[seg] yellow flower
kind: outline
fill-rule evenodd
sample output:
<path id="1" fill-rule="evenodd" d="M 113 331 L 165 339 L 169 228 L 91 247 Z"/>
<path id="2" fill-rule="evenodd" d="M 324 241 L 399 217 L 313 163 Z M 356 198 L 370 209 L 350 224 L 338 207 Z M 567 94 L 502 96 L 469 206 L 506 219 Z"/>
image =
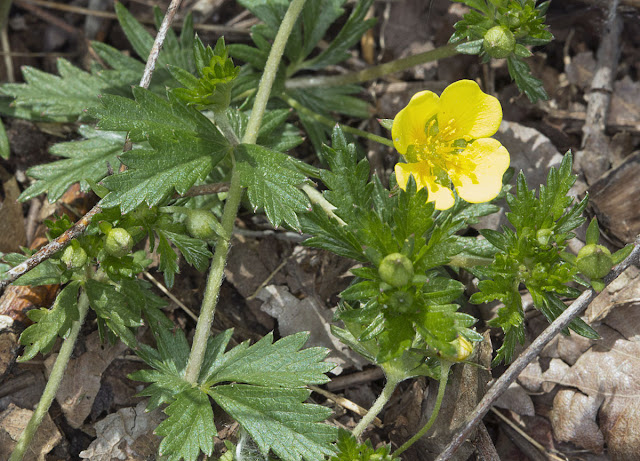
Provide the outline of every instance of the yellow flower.
<path id="1" fill-rule="evenodd" d="M 452 183 L 461 198 L 470 203 L 480 203 L 489 201 L 496 197 L 501 189 L 503 175 L 509 165 L 509 153 L 497 140 L 490 138 L 497 131 L 502 119 L 502 111 L 499 101 L 494 97 L 483 93 L 475 82 L 470 80 L 461 80 L 448 86 L 439 98 L 434 92 L 423 91 L 414 95 L 408 105 L 397 114 L 392 127 L 392 137 L 395 148 L 405 157 L 407 163 L 398 163 L 395 167 L 396 178 L 401 188 L 405 189 L 410 176 L 414 176 L 418 189 L 427 188 L 430 201 L 435 201 L 436 210 L 445 210 L 453 206 L 455 199 L 450 187 Z"/>

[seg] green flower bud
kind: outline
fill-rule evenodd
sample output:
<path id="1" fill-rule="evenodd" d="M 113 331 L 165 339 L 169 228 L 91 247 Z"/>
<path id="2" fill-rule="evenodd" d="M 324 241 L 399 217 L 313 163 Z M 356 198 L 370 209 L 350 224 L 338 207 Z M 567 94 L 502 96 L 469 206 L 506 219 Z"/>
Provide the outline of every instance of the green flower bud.
<path id="1" fill-rule="evenodd" d="M 385 257 L 380 264 L 378 271 L 380 276 L 383 281 L 394 287 L 400 287 L 406 285 L 412 280 L 414 272 L 413 265 L 409 258 L 399 253 L 392 253 Z"/>
<path id="2" fill-rule="evenodd" d="M 547 246 L 553 233 L 554 232 L 550 229 L 541 229 L 536 232 L 536 238 L 539 244 L 543 246 Z"/>
<path id="3" fill-rule="evenodd" d="M 220 225 L 212 212 L 205 210 L 192 210 L 187 214 L 186 225 L 187 230 L 192 237 L 204 240 L 211 240 L 217 236 L 216 230 Z"/>
<path id="4" fill-rule="evenodd" d="M 474 350 L 474 344 L 462 336 L 458 336 L 454 341 L 457 351 L 457 358 L 456 356 L 457 361 L 462 361 L 466 360 L 470 356 L 471 356 Z"/>
<path id="5" fill-rule="evenodd" d="M 81 268 L 86 264 L 87 260 L 87 254 L 85 250 L 81 247 L 68 246 L 63 253 L 61 258 L 62 262 L 66 264 L 68 268 L 73 269 Z"/>
<path id="6" fill-rule="evenodd" d="M 512 32 L 508 29 L 502 26 L 494 26 L 485 33 L 484 37 L 483 46 L 488 55 L 494 58 L 507 58 L 515 49 L 516 41 Z"/>
<path id="7" fill-rule="evenodd" d="M 124 228 L 113 228 L 108 231 L 107 234 L 104 248 L 109 255 L 116 257 L 122 257 L 129 254 L 134 244 L 133 239 L 129 233 Z"/>
<path id="8" fill-rule="evenodd" d="M 579 252 L 576 261 L 577 269 L 583 274 L 591 279 L 600 279 L 609 273 L 614 264 L 610 251 L 602 245 L 590 244 L 583 247 Z"/>

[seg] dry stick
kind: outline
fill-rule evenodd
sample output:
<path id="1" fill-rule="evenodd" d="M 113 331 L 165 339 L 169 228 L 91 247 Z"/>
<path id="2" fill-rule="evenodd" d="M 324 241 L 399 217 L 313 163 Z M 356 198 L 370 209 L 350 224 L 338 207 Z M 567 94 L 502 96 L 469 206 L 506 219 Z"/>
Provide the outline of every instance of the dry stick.
<path id="1" fill-rule="evenodd" d="M 19 0 L 22 4 L 27 3 L 43 6 L 43 7 L 76 14 L 112 19 L 117 19 L 117 15 L 112 12 L 102 11 L 70 5 L 62 3 L 45 0 Z M 251 33 L 249 29 L 243 29 L 235 27 L 204 24 L 194 24 L 195 29 L 223 34 L 228 33 L 247 34 Z M 142 24 L 155 24 L 154 21 L 139 20 Z M 177 26 L 182 27 L 179 23 Z"/>
<path id="2" fill-rule="evenodd" d="M 3 274 L 3 279 L 0 283 L 0 290 L 2 290 L 8 285 L 24 274 L 68 245 L 75 238 L 81 235 L 87 228 L 90 223 L 93 216 L 101 211 L 101 205 L 98 203 L 85 215 L 69 229 L 60 236 L 42 248 L 32 256 L 22 263 Z M 172 0 L 170 5 L 164 18 L 151 50 L 143 75 L 140 82 L 140 86 L 146 88 L 148 87 L 161 47 L 169 27 L 181 0 Z"/>
<path id="3" fill-rule="evenodd" d="M 587 183 L 592 184 L 608 169 L 610 163 L 608 138 L 605 134 L 606 123 L 620 52 L 619 40 L 622 29 L 622 21 L 617 13 L 618 0 L 612 0 L 608 13 L 604 32 L 597 54 L 597 64 L 590 90 L 585 124 L 583 128 L 582 151 L 577 153 L 577 160 L 586 177 Z"/>
<path id="4" fill-rule="evenodd" d="M 495 381 L 481 401 L 475 408 L 464 425 L 438 457 L 435 461 L 444 461 L 450 459 L 453 454 L 467 438 L 495 402 L 524 369 L 541 351 L 552 339 L 569 325 L 573 319 L 583 312 L 590 303 L 599 294 L 590 289 L 582 293 L 547 329 L 543 331 L 523 353 L 515 360 L 502 376 Z M 612 270 L 604 280 L 607 285 L 617 278 L 624 270 L 632 264 L 638 265 L 640 254 L 640 236 L 636 239 L 635 247 L 630 255 L 621 263 Z"/>

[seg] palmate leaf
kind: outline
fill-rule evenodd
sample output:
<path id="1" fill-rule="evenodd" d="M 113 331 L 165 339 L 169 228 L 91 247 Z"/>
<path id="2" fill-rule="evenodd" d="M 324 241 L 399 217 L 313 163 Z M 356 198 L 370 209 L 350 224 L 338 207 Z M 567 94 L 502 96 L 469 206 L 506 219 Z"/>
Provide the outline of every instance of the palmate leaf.
<path id="1" fill-rule="evenodd" d="M 57 201 L 72 184 L 80 182 L 82 190 L 89 190 L 88 180 L 96 183 L 108 174 L 108 165 L 115 167 L 120 164 L 117 155 L 121 153 L 125 140 L 125 133 L 98 131 L 86 125 L 82 125 L 79 129 L 79 133 L 86 139 L 56 144 L 50 149 L 50 154 L 66 158 L 65 159 L 42 165 L 38 165 L 27 170 L 27 175 L 38 180 L 28 187 L 20 196 L 20 201 L 27 201 L 44 192 L 48 192 L 48 198 L 51 203 Z"/>
<path id="2" fill-rule="evenodd" d="M 175 399 L 164 411 L 169 417 L 158 426 L 155 433 L 164 437 L 159 448 L 160 454 L 166 456 L 167 461 L 178 461 L 182 459 L 186 461 L 196 461 L 201 451 L 208 456 L 213 452 L 213 439 L 217 434 L 214 422 L 213 411 L 206 394 L 196 387 L 179 392 Z"/>
<path id="3" fill-rule="evenodd" d="M 128 131 L 131 141 L 147 141 L 154 148 L 129 151 L 121 156 L 121 160 L 129 169 L 125 172 L 106 177 L 102 184 L 111 191 L 102 201 L 103 208 L 120 206 L 122 213 L 130 212 L 144 201 L 150 206 L 158 204 L 175 192 L 184 193 L 198 180 L 203 179 L 228 151 L 228 144 L 224 137 L 210 121 L 198 111 L 188 106 L 170 94 L 168 101 L 146 90 L 138 87 L 133 90 L 136 101 L 116 96 L 105 96 L 102 100 L 102 107 L 94 110 L 94 115 L 99 118 L 98 129 L 118 131 Z"/>
<path id="4" fill-rule="evenodd" d="M 292 389 L 271 387 L 261 387 L 243 384 L 219 385 L 209 389 L 208 394 L 249 433 L 265 456 L 271 450 L 283 461 L 298 461 L 302 459 L 309 461 L 319 461 L 332 454 L 331 444 L 336 438 L 338 430 L 334 427 L 319 422 L 331 415 L 331 409 L 318 405 L 301 403 L 308 398 L 310 392 L 305 389 Z"/>
<path id="5" fill-rule="evenodd" d="M 259 341 L 251 346 L 246 342 L 242 343 L 223 355 L 219 359 L 212 363 L 205 376 L 207 385 L 231 381 L 271 387 L 299 387 L 309 384 L 324 384 L 330 379 L 324 374 L 334 368 L 333 364 L 322 362 L 328 351 L 323 348 L 315 347 L 301 350 L 308 338 L 308 333 L 303 332 L 285 337 L 273 344 L 273 333 L 269 333 Z"/>
<path id="6" fill-rule="evenodd" d="M 31 360 L 38 352 L 48 353 L 52 348 L 57 338 L 65 336 L 71 327 L 73 322 L 79 320 L 79 315 L 77 307 L 77 299 L 79 287 L 79 282 L 72 282 L 65 287 L 58 295 L 51 309 L 45 309 L 33 310 L 28 313 L 29 318 L 36 323 L 28 327 L 20 336 L 20 343 L 25 346 L 24 354 L 19 358 L 20 362 Z"/>
<path id="7" fill-rule="evenodd" d="M 247 188 L 249 201 L 256 208 L 263 207 L 269 220 L 274 227 L 278 227 L 283 221 L 292 228 L 297 230 L 301 227 L 296 213 L 307 211 L 310 207 L 309 201 L 297 186 L 303 184 L 307 177 L 302 172 L 305 168 L 299 161 L 285 154 L 265 148 L 261 146 L 240 144 L 236 149 L 236 167 L 241 179 L 242 185 Z"/>

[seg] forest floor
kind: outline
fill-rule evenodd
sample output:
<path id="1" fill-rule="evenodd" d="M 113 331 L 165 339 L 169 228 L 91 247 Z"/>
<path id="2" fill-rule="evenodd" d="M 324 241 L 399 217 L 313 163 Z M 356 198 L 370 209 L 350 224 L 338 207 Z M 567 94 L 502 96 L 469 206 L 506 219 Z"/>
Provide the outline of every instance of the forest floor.
<path id="1" fill-rule="evenodd" d="M 531 104 L 510 79 L 505 59 L 482 65 L 477 57 L 460 55 L 419 66 L 366 84 L 363 96 L 371 105 L 370 120 L 339 120 L 385 137 L 387 133 L 375 119 L 393 118 L 415 92 L 426 89 L 439 93 L 452 81 L 471 78 L 501 101 L 505 119 L 496 137 L 509 149 L 514 170 L 523 170 L 532 188 L 545 181 L 549 167 L 558 166 L 567 150 L 575 153 L 574 172 L 580 177 L 573 190 L 578 198 L 589 192 L 588 216 L 597 216 L 606 245 L 613 251 L 634 241 L 640 227 L 640 1 L 621 1 L 614 22 L 608 22 L 608 0 L 568 0 L 551 2 L 546 21 L 556 39 L 530 59 L 533 74 L 542 80 L 551 99 Z M 575 335 L 558 337 L 529 365 L 484 419 L 484 426 L 502 460 L 578 459 L 583 460 L 640 460 L 640 276 L 633 265 L 592 303 L 584 317 L 603 337 L 594 342 Z M 352 262 L 300 245 L 300 235 L 271 230 L 267 221 L 246 213 L 240 214 L 214 325 L 216 331 L 235 328 L 234 341 L 256 340 L 272 330 L 279 336 L 311 330 L 311 344 L 332 348 L 331 359 L 339 365 L 323 393 L 313 392 L 311 399 L 334 409 L 333 422 L 351 429 L 359 419 L 347 402 L 368 408 L 385 384 L 380 371 L 347 351 L 328 331 L 338 293 L 350 283 Z M 61 389 L 41 429 L 29 459 L 79 459 L 81 451 L 86 459 L 153 459 L 159 439 L 151 433 L 157 414 L 144 414 L 139 384 L 126 376 L 144 366 L 125 346 L 100 344 L 95 322 L 86 324 Z M 14 0 L 8 23 L 10 59 L 0 58 L 0 81 L 21 81 L 20 68 L 28 65 L 54 74 L 56 59 L 63 57 L 86 69 L 92 58 L 89 39 L 127 50 L 127 42 L 115 18 L 63 10 L 65 2 Z M 27 168 L 56 160 L 47 150 L 54 143 L 71 139 L 72 131 L 64 125 L 40 124 L 3 117 L 12 155 L 0 161 L 0 252 L 20 251 L 20 247 L 43 244 L 43 221 L 62 211 L 77 217 L 97 200 L 76 190 L 66 196 L 67 204 L 48 204 L 44 195 L 24 204 L 14 200 L 32 181 L 25 175 Z M 466 7 L 446 0 L 377 1 L 370 13 L 379 20 L 346 63 L 348 71 L 444 46 Z M 40 395 L 53 357 L 41 357 L 16 365 L 17 335 L 3 332 L 0 349 L 0 459 L 5 459 L 16 427 L 23 427 Z M 376 443 L 402 444 L 424 420 L 435 385 L 424 378 L 401 383 L 381 417 L 381 424 L 364 433 Z M 168 300 L 171 319 L 192 337 L 206 276 L 185 265 L 171 293 L 161 287 L 162 276 L 151 268 L 148 276 Z M 227 43 L 246 43 L 255 19 L 233 0 L 184 1 L 179 15 L 195 10 L 196 24 L 228 24 Z M 363 141 L 373 171 L 387 179 L 398 157 L 394 149 Z M 463 415 L 472 409 L 457 397 L 479 386 L 468 380 L 448 392 L 442 413 Z M 527 344 L 549 325 L 525 295 Z M 169 1 L 130 0 L 121 2 L 141 21 L 153 21 L 152 3 L 165 10 Z M 434 443 L 405 453 L 404 460 L 428 460 L 448 440 L 437 432 Z M 15 295 L 32 307 L 46 306 L 53 293 L 43 290 Z M 499 306 L 465 306 L 482 322 L 476 326 L 480 332 Z M 615 79 L 611 91 L 591 89 L 595 76 L 610 70 Z M 77 0 L 68 5 L 112 12 L 112 1 Z M 221 450 L 224 437 L 234 437 L 238 425 L 221 422 L 216 449 Z M 476 228 L 496 228 L 506 223 L 503 213 L 481 222 Z M 605 118 L 593 121 L 589 115 L 596 104 L 609 104 Z M 219 34 L 203 28 L 197 31 L 205 44 L 215 42 Z M 148 418 L 147 429 L 127 432 L 135 418 Z M 306 160 L 315 154 L 307 141 L 295 154 Z M 7 314 L 17 299 L 0 300 L 0 313 Z M 583 228 L 571 250 L 582 247 Z M 506 369 L 500 366 L 490 371 L 494 379 Z M 491 331 L 493 344 L 500 344 L 499 331 Z M 481 380 L 482 371 L 476 371 L 472 379 Z M 464 280 L 473 291 L 473 279 Z"/>

